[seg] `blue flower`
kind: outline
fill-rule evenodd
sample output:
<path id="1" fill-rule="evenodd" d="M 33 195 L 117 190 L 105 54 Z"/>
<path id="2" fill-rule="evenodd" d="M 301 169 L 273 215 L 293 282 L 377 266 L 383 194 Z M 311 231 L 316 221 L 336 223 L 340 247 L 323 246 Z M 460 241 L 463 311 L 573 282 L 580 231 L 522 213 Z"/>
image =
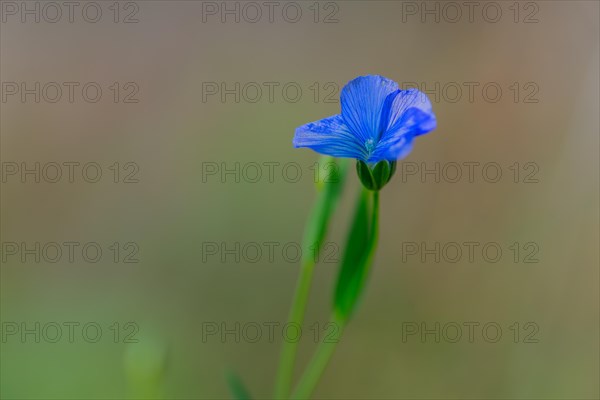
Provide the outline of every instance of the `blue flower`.
<path id="1" fill-rule="evenodd" d="M 384 160 L 393 161 L 403 158 L 411 151 L 414 138 L 436 128 L 436 119 L 430 102 L 425 94 L 415 89 L 400 90 L 397 83 L 379 75 L 370 75 L 356 78 L 348 83 L 341 91 L 341 114 L 336 115 L 298 127 L 293 140 L 294 147 L 308 147 L 319 153 L 337 157 L 353 158 L 371 164 Z"/>

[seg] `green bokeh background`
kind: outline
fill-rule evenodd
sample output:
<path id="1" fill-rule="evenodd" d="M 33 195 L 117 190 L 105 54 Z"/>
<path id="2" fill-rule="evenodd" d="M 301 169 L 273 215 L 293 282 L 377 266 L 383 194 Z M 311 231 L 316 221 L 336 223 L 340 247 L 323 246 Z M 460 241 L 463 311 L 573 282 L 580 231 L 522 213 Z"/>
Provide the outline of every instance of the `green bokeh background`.
<path id="1" fill-rule="evenodd" d="M 599 179 L 599 4 L 594 1 L 536 1 L 538 23 L 514 23 L 509 2 L 499 2 L 504 15 L 497 24 L 487 22 L 476 12 L 474 22 L 421 21 L 417 15 L 402 19 L 402 1 L 338 1 L 337 23 L 313 23 L 309 2 L 299 2 L 305 14 L 298 23 L 285 22 L 277 12 L 273 21 L 221 23 L 216 16 L 203 23 L 201 1 L 139 1 L 138 24 L 115 24 L 107 15 L 99 22 L 22 23 L 10 17 L 0 28 L 0 74 L 2 82 L 99 82 L 104 89 L 114 82 L 137 82 L 139 104 L 112 103 L 107 89 L 101 102 L 21 103 L 17 98 L 1 103 L 1 157 L 3 162 L 98 162 L 105 168 L 117 161 L 139 164 L 139 184 L 115 184 L 108 178 L 96 183 L 20 183 L 14 177 L 1 184 L 1 242 L 99 242 L 105 250 L 112 242 L 136 242 L 140 247 L 138 264 L 113 263 L 107 258 L 98 263 L 23 263 L 11 256 L 1 266 L 1 319 L 3 323 L 96 322 L 104 329 L 99 343 L 61 341 L 55 344 L 11 336 L 1 343 L 0 397 L 8 399 L 57 398 L 229 398 L 224 376 L 228 368 L 238 372 L 256 398 L 270 397 L 281 343 L 281 329 L 272 343 L 264 336 L 256 343 L 213 337 L 202 341 L 203 323 L 285 323 L 299 267 L 276 253 L 275 262 L 220 261 L 216 256 L 203 263 L 202 243 L 299 242 L 315 193 L 311 167 L 319 158 L 314 152 L 291 148 L 294 127 L 339 112 L 339 103 L 314 102 L 309 86 L 334 82 L 341 87 L 357 75 L 380 74 L 399 82 L 425 82 L 428 89 L 454 82 L 480 82 L 472 103 L 465 90 L 457 103 L 443 97 L 433 103 L 439 128 L 417 140 L 414 150 L 404 161 L 416 163 L 497 162 L 504 170 L 498 183 L 463 179 L 457 183 L 397 175 L 381 194 L 381 239 L 368 290 L 316 392 L 315 398 L 361 399 L 434 398 L 599 398 Z M 505 253 L 500 262 L 435 262 L 412 257 L 402 263 L 402 242 L 468 242 L 499 242 Z M 402 341 L 403 323 L 470 322 L 496 322 L 504 329 L 500 342 L 490 344 L 477 335 L 475 342 L 420 341 L 418 335 Z M 202 102 L 202 82 L 258 82 L 299 83 L 304 93 L 297 103 L 285 101 L 278 89 L 273 102 L 220 101 L 216 95 Z M 286 182 L 277 167 L 274 182 L 202 178 L 202 169 L 207 161 L 225 165 L 272 162 L 301 164 L 302 177 L 295 183 Z M 304 367 L 315 346 L 310 326 L 327 321 L 337 265 L 323 262 L 316 271 L 298 365 Z M 352 172 L 328 240 L 342 245 L 359 182 Z M 514 263 L 507 247 L 514 242 L 537 242 L 539 264 Z M 513 343 L 509 325 L 531 321 L 539 325 L 538 343 Z M 113 343 L 109 325 L 133 321 L 139 326 L 138 343 Z M 509 87 L 513 82 L 538 84 L 537 103 L 514 102 Z M 513 183 L 509 165 L 536 163 L 538 183 Z M 498 103 L 484 101 L 481 86 L 496 81 L 504 91 Z"/>

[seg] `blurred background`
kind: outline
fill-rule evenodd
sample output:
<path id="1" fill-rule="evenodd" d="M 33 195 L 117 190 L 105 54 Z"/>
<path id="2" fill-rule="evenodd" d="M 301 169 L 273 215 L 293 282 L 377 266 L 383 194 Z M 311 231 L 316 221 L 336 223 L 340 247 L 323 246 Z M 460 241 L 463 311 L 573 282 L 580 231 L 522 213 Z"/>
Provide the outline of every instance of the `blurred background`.
<path id="1" fill-rule="evenodd" d="M 459 2 L 342 1 L 265 3 L 180 1 L 82 2 L 71 11 L 62 3 L 3 1 L 0 30 L 1 122 L 1 397 L 7 399 L 230 398 L 225 378 L 227 370 L 237 371 L 255 398 L 270 398 L 299 266 L 296 253 L 315 194 L 314 175 L 318 154 L 291 146 L 295 127 L 339 112 L 339 89 L 358 75 L 381 74 L 407 87 L 417 85 L 430 94 L 439 128 L 419 139 L 381 196 L 381 238 L 368 289 L 314 395 L 318 399 L 599 398 L 599 351 L 599 3 L 588 1 L 475 2 L 472 9 Z M 296 371 L 296 379 L 317 345 L 326 335 L 337 266 L 359 185 L 352 165 L 345 190 L 327 239 L 330 245 L 317 266 Z"/>

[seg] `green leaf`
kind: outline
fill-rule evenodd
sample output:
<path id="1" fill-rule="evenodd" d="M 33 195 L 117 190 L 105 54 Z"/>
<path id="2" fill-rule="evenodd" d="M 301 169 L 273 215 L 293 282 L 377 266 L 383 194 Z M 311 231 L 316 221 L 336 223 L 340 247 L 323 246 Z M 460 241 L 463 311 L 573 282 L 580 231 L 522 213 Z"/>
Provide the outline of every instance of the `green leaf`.
<path id="1" fill-rule="evenodd" d="M 226 371 L 226 380 L 229 388 L 232 395 L 235 400 L 250 400 L 251 397 L 248 391 L 245 387 L 241 379 L 235 372 L 231 371 Z"/>
<path id="2" fill-rule="evenodd" d="M 349 233 L 343 258 L 338 277 L 334 299 L 334 310 L 337 318 L 344 322 L 348 320 L 353 312 L 363 290 L 367 279 L 369 270 L 372 263 L 377 243 L 378 197 L 378 192 L 370 192 L 362 190 L 357 204 L 353 222 Z M 372 198 L 372 202 L 368 201 Z"/>

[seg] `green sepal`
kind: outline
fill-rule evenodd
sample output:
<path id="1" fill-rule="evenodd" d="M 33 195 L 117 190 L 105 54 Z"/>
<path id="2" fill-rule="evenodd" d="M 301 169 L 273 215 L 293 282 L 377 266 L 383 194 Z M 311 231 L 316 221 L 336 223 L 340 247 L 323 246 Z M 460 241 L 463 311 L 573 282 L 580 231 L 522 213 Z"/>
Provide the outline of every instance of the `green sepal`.
<path id="1" fill-rule="evenodd" d="M 386 159 L 377 163 L 373 169 L 372 174 L 377 187 L 380 189 L 389 181 L 391 169 L 390 164 Z"/>
<path id="2" fill-rule="evenodd" d="M 390 181 L 396 171 L 397 163 L 397 161 L 395 160 L 391 162 L 390 163 L 390 172 L 388 180 L 388 182 Z"/>
<path id="3" fill-rule="evenodd" d="M 358 160 L 356 165 L 357 173 L 362 184 L 367 189 L 373 191 L 377 191 L 384 187 L 391 179 L 396 169 L 396 161 L 392 161 L 382 160 L 371 166 L 362 160 Z"/>

